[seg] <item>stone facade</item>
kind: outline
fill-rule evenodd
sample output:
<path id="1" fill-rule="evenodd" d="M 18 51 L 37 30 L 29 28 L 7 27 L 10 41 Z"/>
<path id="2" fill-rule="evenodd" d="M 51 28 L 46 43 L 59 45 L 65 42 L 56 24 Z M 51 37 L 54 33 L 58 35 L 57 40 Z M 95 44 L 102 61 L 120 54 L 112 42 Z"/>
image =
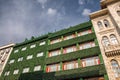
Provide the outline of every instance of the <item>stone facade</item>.
<path id="1" fill-rule="evenodd" d="M 2 73 L 7 62 L 11 52 L 13 48 L 14 44 L 11 44 L 7 45 L 0 47 L 0 77 Z"/>
<path id="2" fill-rule="evenodd" d="M 106 68 L 106 70 L 108 74 L 109 80 L 120 80 L 120 68 L 119 70 L 120 64 L 120 0 L 102 0 L 101 3 L 101 5 L 102 9 L 98 11 L 91 14 L 90 13 L 90 17 L 92 21 L 95 31 L 98 41 L 101 51 L 101 53 L 103 57 Z"/>

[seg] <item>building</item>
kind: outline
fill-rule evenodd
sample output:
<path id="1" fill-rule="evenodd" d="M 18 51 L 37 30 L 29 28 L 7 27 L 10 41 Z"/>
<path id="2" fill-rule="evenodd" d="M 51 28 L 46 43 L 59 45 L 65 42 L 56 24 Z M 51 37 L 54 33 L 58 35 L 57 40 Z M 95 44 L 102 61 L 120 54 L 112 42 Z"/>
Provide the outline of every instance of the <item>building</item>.
<path id="1" fill-rule="evenodd" d="M 7 45 L 0 47 L 0 77 L 2 73 L 6 64 L 11 53 L 13 48 L 14 44 L 11 44 Z"/>
<path id="2" fill-rule="evenodd" d="M 95 31 L 98 41 L 98 43 L 100 47 L 102 56 L 103 56 L 104 63 L 105 63 L 107 74 L 108 74 L 109 80 L 120 80 L 120 65 L 119 67 L 120 63 L 120 0 L 102 0 L 101 3 L 101 5 L 102 9 L 98 11 L 91 14 L 90 15 L 92 22 L 94 26 Z"/>
<path id="3" fill-rule="evenodd" d="M 108 80 L 107 75 L 102 57 L 101 53 L 96 36 L 92 25 L 91 21 L 89 21 L 63 30 L 52 33 L 49 33 L 45 35 L 41 36 L 37 38 L 32 37 L 32 39 L 30 40 L 26 40 L 23 42 L 15 45 L 13 50 L 10 56 L 6 66 L 4 70 L 0 79 L 1 80 Z"/>

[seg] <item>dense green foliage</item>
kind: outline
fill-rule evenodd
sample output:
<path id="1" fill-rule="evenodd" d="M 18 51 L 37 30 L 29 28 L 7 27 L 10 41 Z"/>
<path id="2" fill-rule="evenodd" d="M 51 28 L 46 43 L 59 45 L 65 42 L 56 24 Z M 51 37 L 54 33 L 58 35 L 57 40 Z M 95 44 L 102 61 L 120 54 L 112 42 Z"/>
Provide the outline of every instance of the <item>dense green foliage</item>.
<path id="1" fill-rule="evenodd" d="M 95 33 L 93 28 L 91 22 L 85 22 L 87 23 L 80 24 L 73 27 L 52 33 L 49 33 L 45 35 L 41 36 L 37 38 L 32 37 L 32 39 L 31 40 L 27 40 L 27 39 L 23 42 L 16 45 L 13 50 L 8 60 L 7 65 L 6 65 L 4 70 L 2 74 L 2 77 L 0 77 L 0 80 L 18 80 L 19 77 L 19 80 L 59 80 L 64 79 L 85 77 L 96 76 L 102 76 L 107 73 L 106 72 L 103 63 L 102 57 L 100 53 L 101 53 L 99 48 Z M 62 62 L 67 61 L 78 59 L 76 60 L 80 61 L 80 59 L 88 57 L 92 57 L 93 56 L 99 56 L 102 64 L 94 66 L 91 66 L 83 68 L 81 67 L 77 69 L 68 70 L 55 72 L 46 73 L 45 70 L 47 64 L 60 63 L 62 64 Z M 78 44 L 86 42 L 88 42 L 89 41 L 95 41 L 96 46 L 91 48 L 80 50 L 66 54 L 62 54 L 57 56 L 51 57 L 47 57 L 47 54 L 50 50 L 59 49 L 57 48 L 61 49 L 68 46 L 75 45 L 78 47 Z M 92 29 L 92 33 L 90 34 L 85 35 L 73 38 L 74 39 L 71 39 L 63 41 L 53 44 L 48 44 L 50 40 L 55 38 L 58 37 L 62 38 L 63 36 L 68 35 L 72 33 L 78 34 L 76 33 L 80 31 L 86 30 L 87 29 Z M 34 72 L 33 70 L 36 65 L 41 65 L 41 71 Z M 22 74 L 23 68 L 27 68 L 25 67 L 30 67 L 30 69 L 29 73 Z M 19 69 L 19 74 L 15 75 L 13 75 L 13 71 L 16 69 Z M 39 53 L 40 52 L 44 52 L 44 55 L 40 57 L 36 57 L 37 53 Z M 26 59 L 28 55 L 33 55 L 33 58 L 29 60 Z M 4 75 L 6 71 L 10 71 L 10 75 L 8 76 L 4 76 Z M 46 43 L 45 45 L 40 46 L 39 43 L 43 41 L 47 42 Z M 15 62 L 11 64 L 9 64 L 9 62 L 11 59 L 15 59 Z M 21 58 L 19 57 L 23 57 L 23 61 L 19 62 L 18 63 L 18 58 Z M 35 44 L 36 44 L 36 47 L 31 49 L 30 48 L 31 44 L 32 45 Z M 21 51 L 22 47 L 23 48 L 26 47 L 28 48 L 24 51 Z M 18 48 L 19 52 L 15 53 L 14 54 L 14 50 L 17 50 Z"/>
<path id="2" fill-rule="evenodd" d="M 106 74 L 105 68 L 103 64 L 101 64 L 99 65 L 91 66 L 83 68 L 82 67 L 80 68 L 68 70 L 63 71 L 59 71 L 55 72 L 45 73 L 42 71 L 30 73 L 22 74 L 21 75 L 19 78 L 19 80 L 34 80 L 32 79 L 39 80 L 59 80 L 63 79 L 61 80 L 65 79 L 78 78 L 90 77 L 93 76 L 94 77 L 95 76 L 99 76 L 97 75 L 101 76 L 105 74 Z"/>

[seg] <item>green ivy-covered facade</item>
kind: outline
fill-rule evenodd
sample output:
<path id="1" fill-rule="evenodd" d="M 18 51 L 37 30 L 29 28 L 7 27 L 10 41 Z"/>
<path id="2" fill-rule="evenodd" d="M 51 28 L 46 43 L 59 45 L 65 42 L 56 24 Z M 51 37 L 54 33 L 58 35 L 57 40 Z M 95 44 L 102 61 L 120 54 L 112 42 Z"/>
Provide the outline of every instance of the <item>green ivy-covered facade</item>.
<path id="1" fill-rule="evenodd" d="M 103 80 L 108 80 L 104 64 L 101 53 L 99 47 L 93 27 L 91 21 L 90 21 L 66 29 L 44 35 L 37 38 L 34 38 L 34 37 L 30 40 L 26 40 L 23 42 L 15 45 L 13 50 L 6 65 L 1 77 L 0 76 L 0 80 L 86 80 L 89 78 L 99 77 L 103 77 L 105 79 Z M 82 67 L 81 61 L 86 58 L 93 57 L 95 56 L 98 56 L 100 60 L 100 64 L 91 66 Z M 78 64 L 78 68 L 73 69 L 63 70 L 63 66 L 64 62 L 71 61 L 73 60 L 76 60 Z M 47 66 L 53 64 L 55 64 L 58 63 L 60 64 L 60 70 L 58 71 L 47 72 L 46 70 Z M 89 41 L 94 41 L 96 46 L 80 50 L 79 49 L 79 45 L 84 44 L 82 43 L 91 42 Z M 76 47 L 76 51 L 70 52 L 66 54 L 63 54 L 63 49 L 69 46 L 70 46 L 73 45 Z M 55 49 L 60 49 L 61 54 L 50 57 L 49 54 L 50 51 L 57 50 Z M 90 29 L 91 29 L 92 32 L 91 33 L 80 36 L 78 36 L 79 32 L 81 32 L 86 30 Z M 75 33 L 75 37 L 67 40 L 64 40 L 64 37 Z M 62 40 L 59 42 L 57 42 L 53 44 L 51 44 L 51 40 L 58 39 L 56 38 L 60 38 Z M 42 66 L 40 67 L 42 68 L 38 71 L 34 71 L 34 67 L 38 65 Z M 24 68 L 26 68 L 29 67 L 29 71 L 26 73 L 24 73 L 22 72 Z M 29 55 L 33 55 L 31 59 L 27 59 L 28 54 Z M 16 74 L 13 74 L 15 69 L 20 71 Z M 41 54 L 38 58 L 37 54 L 42 52 L 43 54 L 43 55 Z M 35 47 L 34 48 L 30 48 L 31 45 L 34 45 L 35 43 Z M 24 58 L 20 61 L 17 60 L 20 58 L 22 57 Z M 26 50 L 22 51 L 23 47 L 24 49 L 26 46 Z M 10 63 L 11 59 L 12 61 L 14 58 L 14 62 Z M 17 50 L 19 51 L 16 51 Z"/>

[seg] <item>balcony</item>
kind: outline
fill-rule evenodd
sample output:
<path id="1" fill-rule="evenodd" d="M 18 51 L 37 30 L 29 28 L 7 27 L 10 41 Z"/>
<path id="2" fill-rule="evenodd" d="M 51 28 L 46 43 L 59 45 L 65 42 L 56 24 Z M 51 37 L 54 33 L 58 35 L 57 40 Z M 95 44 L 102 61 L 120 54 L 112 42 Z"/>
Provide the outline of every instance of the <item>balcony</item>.
<path id="1" fill-rule="evenodd" d="M 120 55 L 120 45 L 110 45 L 106 47 L 105 47 L 104 51 L 105 49 L 105 55 L 108 57 Z"/>
<path id="2" fill-rule="evenodd" d="M 80 50 L 73 52 L 65 54 L 57 55 L 59 56 L 50 57 L 46 58 L 46 59 L 45 63 L 48 64 L 56 63 L 64 61 L 74 60 L 75 59 L 88 57 L 95 56 L 100 54 L 100 51 L 99 46 L 96 46 L 91 48 Z"/>
<path id="3" fill-rule="evenodd" d="M 45 80 L 45 78 L 48 79 L 52 80 L 53 78 L 57 80 L 69 79 L 74 78 L 87 77 L 96 76 L 100 76 L 106 74 L 106 72 L 105 68 L 103 64 L 98 65 L 90 66 L 86 67 L 82 68 L 82 67 L 74 69 L 62 71 L 55 72 L 45 73 L 43 76 Z"/>

